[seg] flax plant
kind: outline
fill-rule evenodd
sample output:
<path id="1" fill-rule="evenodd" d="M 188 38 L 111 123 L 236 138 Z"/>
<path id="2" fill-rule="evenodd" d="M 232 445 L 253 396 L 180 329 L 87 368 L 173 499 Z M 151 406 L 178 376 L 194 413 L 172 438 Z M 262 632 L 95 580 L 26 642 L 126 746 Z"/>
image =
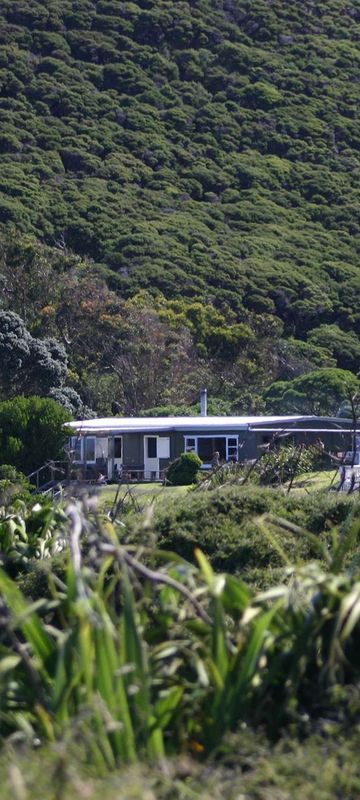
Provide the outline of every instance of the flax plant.
<path id="1" fill-rule="evenodd" d="M 100 520 L 92 509 L 85 511 L 80 502 L 71 502 L 66 509 L 69 545 L 66 578 L 62 581 L 50 571 L 48 596 L 33 603 L 25 599 L 14 580 L 0 570 L 1 611 L 0 660 L 0 733 L 3 738 L 14 731 L 52 741 L 71 734 L 83 742 L 88 756 L 101 770 L 144 757 L 154 760 L 186 748 L 205 755 L 219 744 L 225 734 L 241 723 L 264 724 L 275 733 L 290 722 L 300 724 L 304 716 L 322 712 L 335 688 L 357 686 L 360 675 L 360 577 L 356 561 L 350 562 L 360 532 L 355 518 L 343 532 L 334 532 L 332 549 L 316 564 L 290 566 L 285 553 L 286 581 L 264 593 L 256 594 L 238 577 L 215 574 L 201 551 L 197 551 L 198 570 L 174 555 L 124 541 L 124 528 Z M 272 539 L 281 555 L 281 529 L 290 522 L 266 517 L 260 521 L 267 539 Z"/>

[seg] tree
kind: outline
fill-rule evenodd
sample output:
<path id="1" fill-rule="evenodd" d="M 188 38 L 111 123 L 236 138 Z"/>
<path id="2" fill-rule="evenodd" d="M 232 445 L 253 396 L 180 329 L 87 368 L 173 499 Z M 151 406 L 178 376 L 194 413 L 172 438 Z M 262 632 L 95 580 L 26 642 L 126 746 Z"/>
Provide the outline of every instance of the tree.
<path id="1" fill-rule="evenodd" d="M 64 386 L 59 388 L 52 388 L 49 393 L 49 397 L 53 399 L 71 414 L 71 416 L 80 419 L 90 418 L 95 416 L 95 412 L 84 404 L 79 394 L 71 387 Z"/>
<path id="2" fill-rule="evenodd" d="M 344 331 L 336 324 L 329 325 L 325 324 L 311 330 L 308 335 L 308 342 L 323 350 L 336 359 L 337 366 L 357 373 L 360 369 L 360 340 L 354 331 Z"/>
<path id="3" fill-rule="evenodd" d="M 312 414 L 321 415 L 336 415 L 341 404 L 355 395 L 360 389 L 360 380 L 350 371 L 328 368 L 324 368 L 309 373 L 289 381 L 279 381 L 272 384 L 264 394 L 267 410 L 276 413 Z"/>
<path id="4" fill-rule="evenodd" d="M 13 381 L 16 381 L 18 374 L 25 366 L 30 356 L 31 344 L 31 338 L 22 319 L 13 312 L 0 311 L 0 359 L 1 383 L 10 386 Z"/>
<path id="5" fill-rule="evenodd" d="M 207 382 L 204 372 L 204 364 L 197 356 L 192 337 L 186 325 L 181 325 L 175 330 L 161 317 L 156 309 L 129 301 L 123 309 L 122 326 L 122 337 L 116 343 L 116 347 L 106 355 L 109 367 L 119 378 L 125 403 L 125 412 L 130 413 L 138 412 L 142 409 L 162 404 L 167 401 L 170 403 L 179 402 L 187 403 L 193 400 L 195 386 L 197 394 L 200 385 Z"/>
<path id="6" fill-rule="evenodd" d="M 32 337 L 21 318 L 16 314 L 10 311 L 0 311 L 0 391 L 5 399 L 20 393 L 27 395 L 34 394 L 47 394 L 52 387 L 61 387 L 65 382 L 67 375 L 67 355 L 65 349 L 57 340 L 50 338 L 40 340 Z"/>
<path id="7" fill-rule="evenodd" d="M 67 433 L 64 426 L 71 418 L 71 414 L 51 398 L 31 397 L 17 397 L 0 403 L 0 463 L 9 464 L 28 474 L 41 466 L 48 460 L 64 459 L 63 449 L 67 438 Z"/>
<path id="8" fill-rule="evenodd" d="M 9 235 L 0 238 L 0 271 L 2 283 L 2 300 L 5 308 L 17 313 L 24 321 L 27 327 L 38 321 L 43 309 L 55 300 L 60 287 L 59 274 L 64 267 L 64 255 L 62 251 L 48 248 L 27 237 L 22 240 L 12 231 Z M 68 267 L 75 258 L 68 257 Z"/>

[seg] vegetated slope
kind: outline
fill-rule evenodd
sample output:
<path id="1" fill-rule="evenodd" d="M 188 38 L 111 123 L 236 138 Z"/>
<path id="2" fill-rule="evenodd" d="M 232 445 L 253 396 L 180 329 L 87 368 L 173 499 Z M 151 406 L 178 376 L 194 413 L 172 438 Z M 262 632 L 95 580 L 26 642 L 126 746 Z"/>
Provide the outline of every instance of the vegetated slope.
<path id="1" fill-rule="evenodd" d="M 359 106 L 360 90 L 360 9 L 345 0 L 310 2 L 223 0 L 118 2 L 114 0 L 45 1 L 3 0 L 1 7 L 1 219 L 52 244 L 61 240 L 70 248 L 108 266 L 113 272 L 112 285 L 131 295 L 140 287 L 157 287 L 167 296 L 194 295 L 228 302 L 236 309 L 276 313 L 294 333 L 334 319 L 346 328 L 360 324 L 355 293 L 360 285 L 357 263 L 360 240 Z"/>

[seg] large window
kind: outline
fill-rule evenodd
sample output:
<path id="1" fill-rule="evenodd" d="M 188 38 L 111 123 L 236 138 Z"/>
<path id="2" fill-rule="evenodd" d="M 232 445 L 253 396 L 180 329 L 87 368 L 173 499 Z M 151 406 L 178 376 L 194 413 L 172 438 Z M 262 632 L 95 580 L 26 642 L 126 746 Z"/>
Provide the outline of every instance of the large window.
<path id="1" fill-rule="evenodd" d="M 226 460 L 226 437 L 198 437 L 197 450 L 200 459 L 207 464 L 212 462 L 215 453 L 219 453 L 220 462 Z"/>
<path id="2" fill-rule="evenodd" d="M 75 463 L 96 463 L 96 437 L 90 436 L 86 436 L 84 437 L 71 437 L 70 442 L 70 450 L 71 460 Z"/>
<path id="3" fill-rule="evenodd" d="M 185 452 L 197 452 L 204 465 L 209 465 L 213 462 L 214 453 L 219 453 L 220 462 L 231 461 L 238 461 L 238 437 L 232 436 L 212 437 L 214 436 L 195 436 L 191 437 L 185 437 Z"/>

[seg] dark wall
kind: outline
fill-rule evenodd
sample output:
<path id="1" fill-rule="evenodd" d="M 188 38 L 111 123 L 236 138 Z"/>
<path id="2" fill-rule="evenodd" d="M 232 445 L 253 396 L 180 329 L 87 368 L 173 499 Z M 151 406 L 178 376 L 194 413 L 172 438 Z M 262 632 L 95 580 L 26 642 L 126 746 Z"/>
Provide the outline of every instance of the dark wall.
<path id="1" fill-rule="evenodd" d="M 143 434 L 136 433 L 123 434 L 123 464 L 131 466 L 139 466 L 143 464 L 144 460 L 143 438 Z"/>

